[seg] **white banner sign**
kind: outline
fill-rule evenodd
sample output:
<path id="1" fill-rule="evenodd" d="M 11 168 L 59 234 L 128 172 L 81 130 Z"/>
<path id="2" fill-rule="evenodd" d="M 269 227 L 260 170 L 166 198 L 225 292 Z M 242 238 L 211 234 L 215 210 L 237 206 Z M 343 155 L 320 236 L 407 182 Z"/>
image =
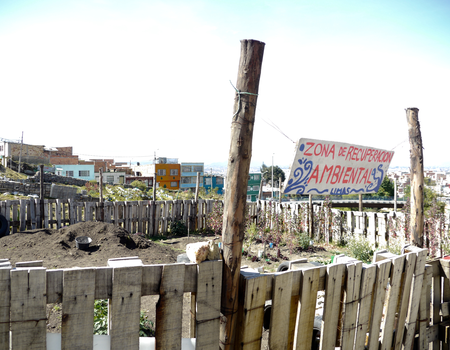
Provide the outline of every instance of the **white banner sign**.
<path id="1" fill-rule="evenodd" d="M 284 190 L 284 194 L 304 194 L 339 195 L 361 193 L 377 193 L 395 152 L 370 147 L 354 145 L 343 143 L 301 138 L 297 144 L 295 156 Z"/>

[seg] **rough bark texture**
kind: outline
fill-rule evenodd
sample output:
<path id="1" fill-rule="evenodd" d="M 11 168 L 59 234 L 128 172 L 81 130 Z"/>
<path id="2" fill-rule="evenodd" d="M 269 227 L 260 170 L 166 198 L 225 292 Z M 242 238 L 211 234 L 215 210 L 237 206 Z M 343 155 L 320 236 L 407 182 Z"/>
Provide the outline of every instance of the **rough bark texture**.
<path id="1" fill-rule="evenodd" d="M 223 316 L 221 322 L 220 345 L 221 349 L 234 349 L 234 343 L 238 304 L 238 292 L 240 272 L 240 266 L 244 233 L 247 186 L 252 150 L 252 142 L 256 105 L 264 49 L 265 43 L 253 40 L 241 40 L 241 52 L 237 82 L 237 89 L 234 106 L 234 115 L 231 122 L 231 140 L 228 163 L 223 222 L 223 257 L 224 261 L 223 270 L 222 296 L 221 309 Z"/>
<path id="2" fill-rule="evenodd" d="M 423 247 L 424 217 L 424 207 L 423 203 L 424 197 L 423 193 L 424 179 L 423 156 L 423 152 L 422 141 L 418 116 L 419 108 L 408 108 L 406 111 L 409 135 L 410 147 L 410 166 L 411 194 L 410 198 L 411 210 L 411 218 L 410 222 L 411 234 L 411 243 L 416 246 Z"/>

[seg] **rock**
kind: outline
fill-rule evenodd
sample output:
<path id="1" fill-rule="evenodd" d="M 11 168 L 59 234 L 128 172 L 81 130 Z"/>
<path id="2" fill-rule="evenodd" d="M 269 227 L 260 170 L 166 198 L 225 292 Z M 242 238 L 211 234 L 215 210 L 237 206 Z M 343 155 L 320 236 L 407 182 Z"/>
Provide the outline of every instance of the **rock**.
<path id="1" fill-rule="evenodd" d="M 215 260 L 220 259 L 220 251 L 216 243 L 212 240 L 207 242 L 200 242 L 188 244 L 186 246 L 186 252 L 188 257 L 190 261 L 198 264 L 206 260 Z"/>

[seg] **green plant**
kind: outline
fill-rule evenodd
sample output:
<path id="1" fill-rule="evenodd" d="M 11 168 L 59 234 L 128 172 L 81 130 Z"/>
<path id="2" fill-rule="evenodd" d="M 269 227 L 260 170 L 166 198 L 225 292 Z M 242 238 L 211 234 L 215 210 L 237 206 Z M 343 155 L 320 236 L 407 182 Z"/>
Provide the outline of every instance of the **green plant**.
<path id="1" fill-rule="evenodd" d="M 303 232 L 300 233 L 296 235 L 298 245 L 304 250 L 308 249 L 311 245 L 311 240 L 308 234 Z"/>
<path id="2" fill-rule="evenodd" d="M 107 335 L 108 329 L 108 325 L 107 321 L 108 317 L 108 301 L 105 299 L 101 299 L 99 300 L 95 300 L 94 305 L 94 327 L 93 331 L 94 335 Z M 152 337 L 155 335 L 154 326 L 153 322 L 149 320 L 147 315 L 142 311 L 140 313 L 140 323 L 139 336 L 144 337 Z"/>
<path id="3" fill-rule="evenodd" d="M 187 235 L 188 231 L 186 226 L 184 222 L 180 220 L 169 221 L 168 229 L 171 235 Z"/>
<path id="4" fill-rule="evenodd" d="M 108 317 L 108 301 L 105 299 L 101 299 L 99 300 L 95 300 L 94 303 L 94 325 L 93 334 L 96 335 L 107 335 L 108 331 L 108 325 L 107 321 Z"/>
<path id="5" fill-rule="evenodd" d="M 358 235 L 349 237 L 347 246 L 350 252 L 353 257 L 366 263 L 370 263 L 372 259 L 374 252 L 374 248 L 372 243 L 364 237 Z"/>
<path id="6" fill-rule="evenodd" d="M 140 328 L 139 333 L 140 337 L 154 337 L 155 335 L 154 323 L 152 321 L 148 320 L 148 316 L 142 311 L 140 313 Z"/>
<path id="7" fill-rule="evenodd" d="M 146 191 L 147 189 L 147 187 L 145 183 L 141 181 L 137 180 L 134 181 L 130 184 L 135 188 L 137 188 L 142 191 Z"/>

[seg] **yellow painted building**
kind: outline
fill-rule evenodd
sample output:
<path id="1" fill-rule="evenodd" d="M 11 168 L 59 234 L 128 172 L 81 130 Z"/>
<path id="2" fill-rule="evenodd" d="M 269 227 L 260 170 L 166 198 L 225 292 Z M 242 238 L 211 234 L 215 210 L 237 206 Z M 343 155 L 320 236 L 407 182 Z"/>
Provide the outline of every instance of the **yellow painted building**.
<path id="1" fill-rule="evenodd" d="M 180 164 L 166 163 L 155 163 L 156 181 L 157 187 L 166 188 L 172 190 L 178 190 L 180 187 L 180 181 L 181 177 L 180 170 Z"/>

